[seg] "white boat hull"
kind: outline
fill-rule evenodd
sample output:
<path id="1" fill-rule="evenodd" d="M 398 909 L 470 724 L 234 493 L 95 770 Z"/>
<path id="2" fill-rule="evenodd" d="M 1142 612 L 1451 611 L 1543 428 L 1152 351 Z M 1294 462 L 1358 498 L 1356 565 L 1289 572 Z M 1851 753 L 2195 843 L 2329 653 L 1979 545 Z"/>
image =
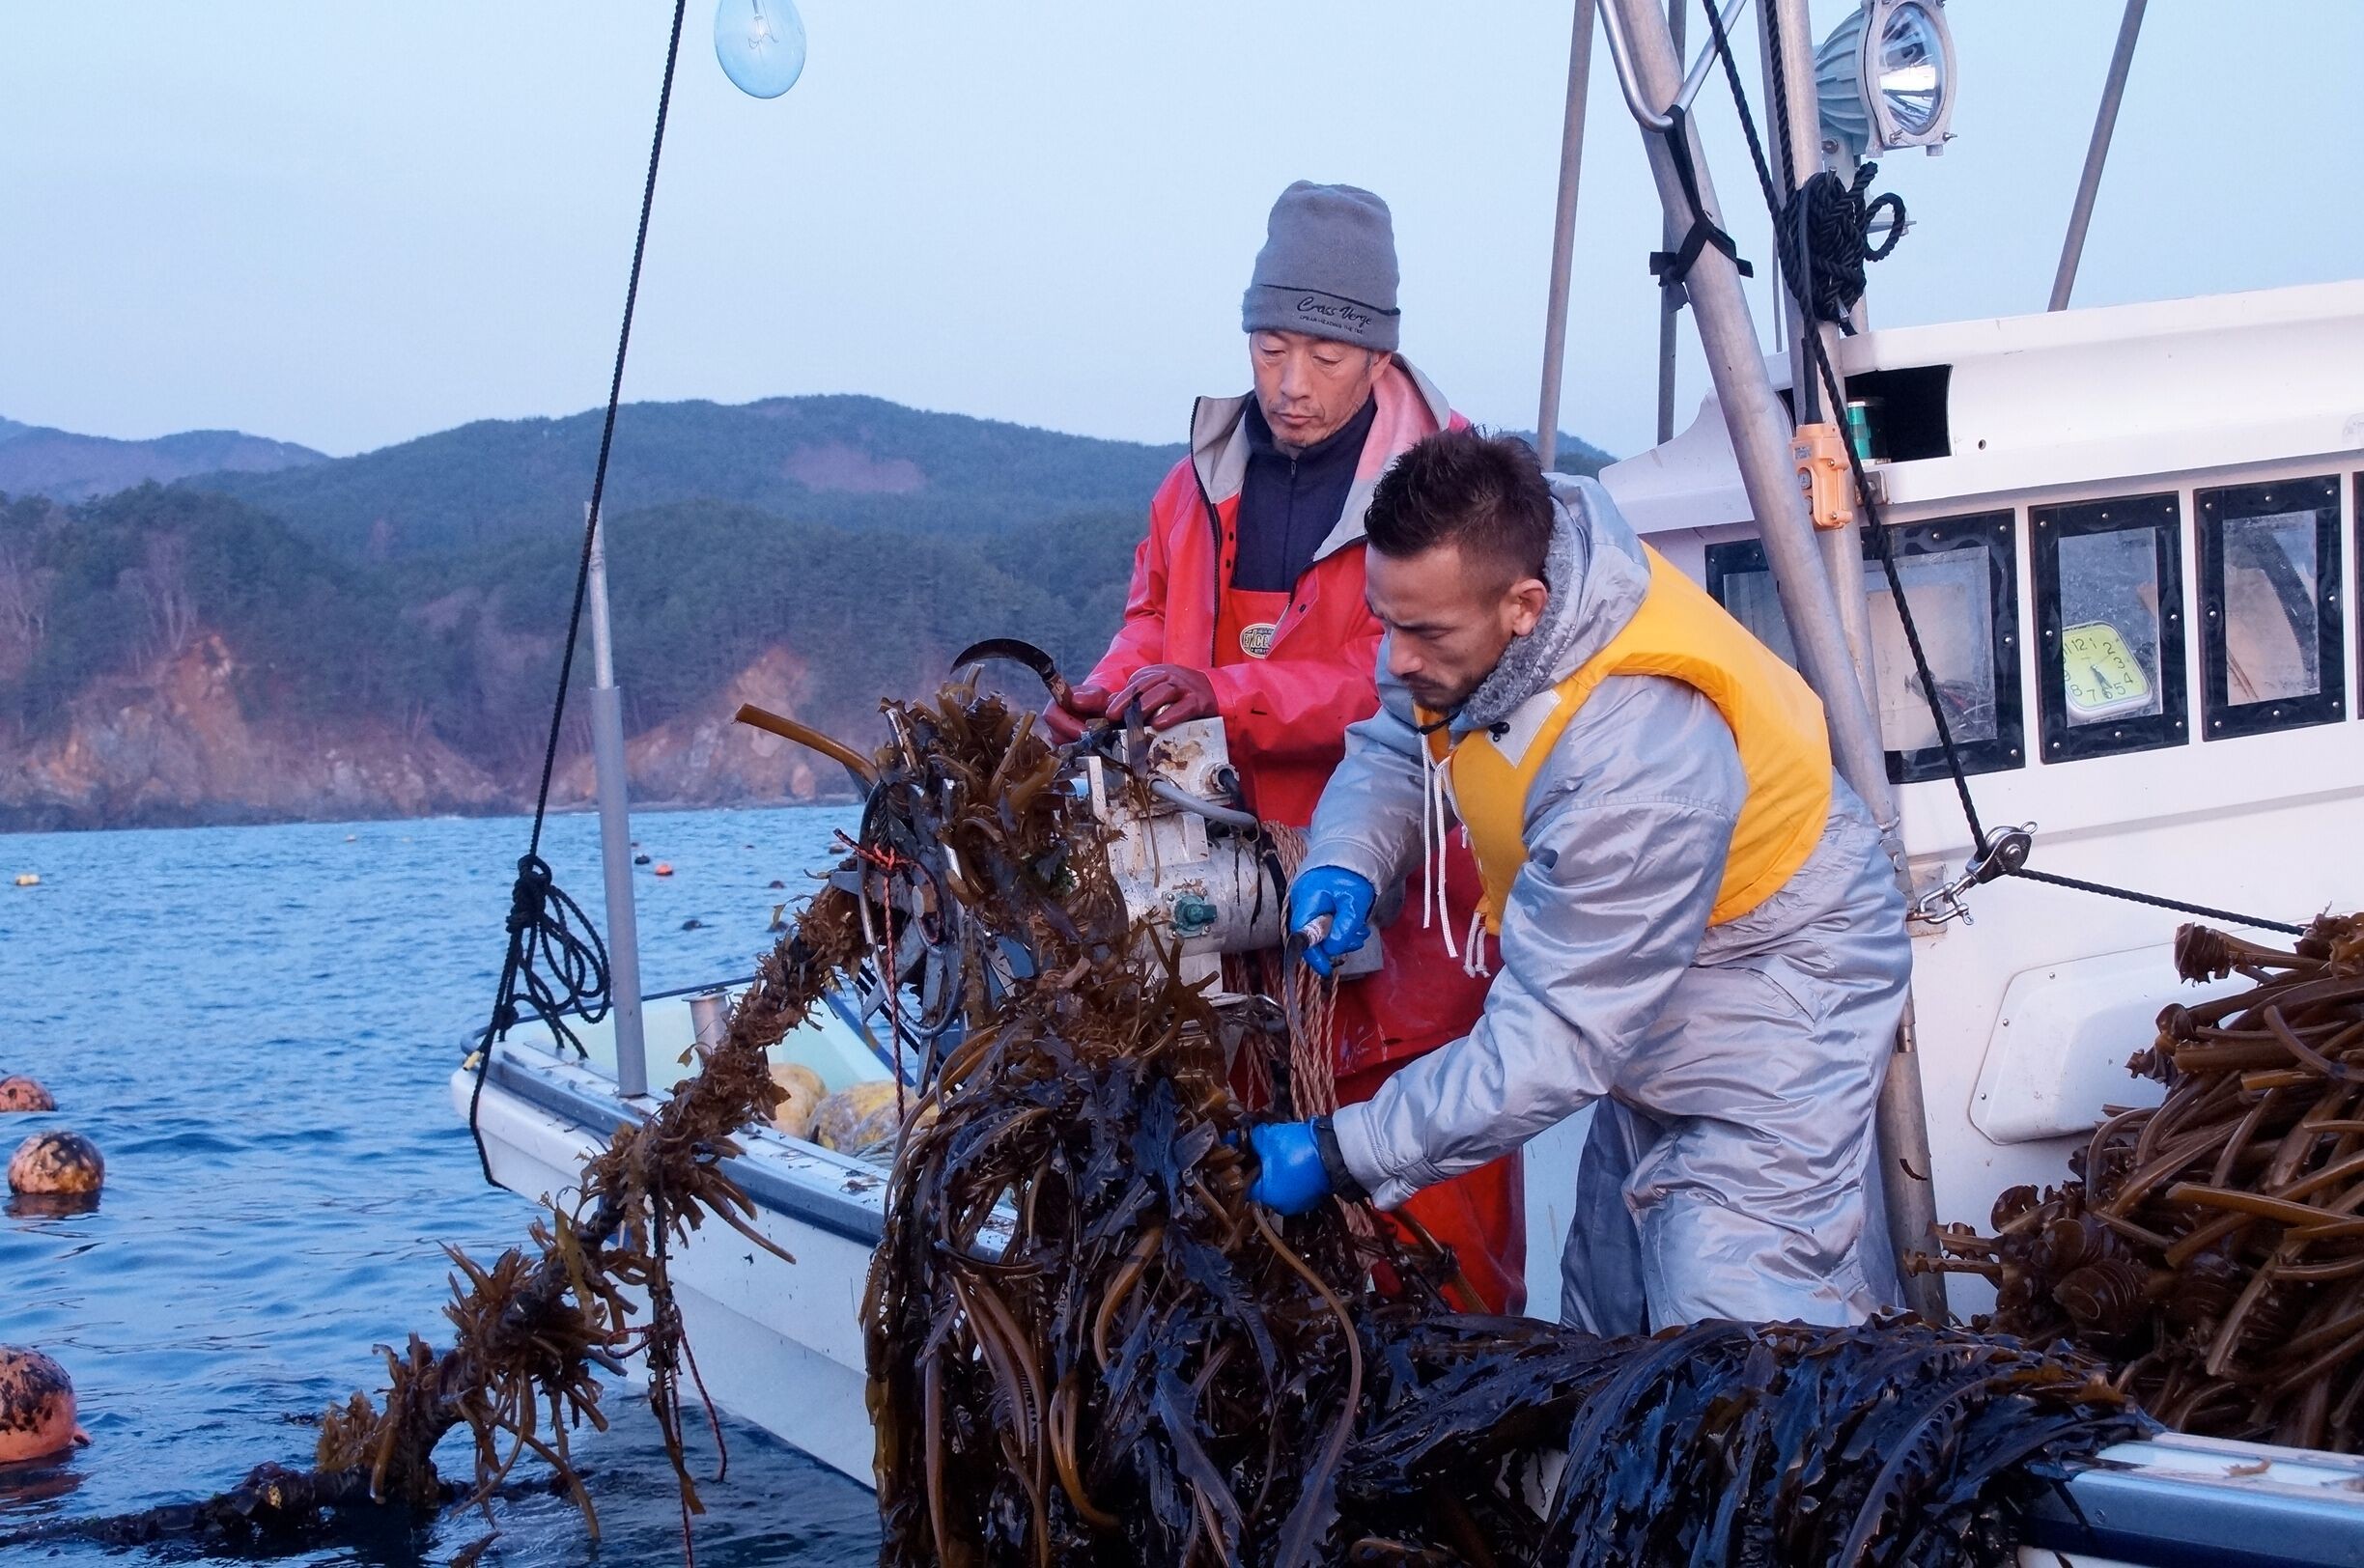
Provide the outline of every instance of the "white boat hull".
<path id="1" fill-rule="evenodd" d="M 755 1226 L 798 1260 L 792 1266 L 721 1226 L 709 1225 L 672 1256 L 672 1272 L 698 1370 L 714 1402 L 863 1485 L 874 1484 L 859 1312 L 872 1248 L 881 1228 L 886 1181 L 875 1167 L 764 1128 L 742 1134 L 744 1152 L 726 1167 L 756 1204 Z M 2059 1506 L 2019 1558 L 2026 1567 L 2290 1563 L 2364 1565 L 2364 1458 L 2172 1437 L 2110 1449 L 2068 1483 L 2075 1507 Z M 564 1194 L 619 1124 L 654 1106 L 619 1099 L 602 1062 L 603 1041 L 591 1036 L 592 1062 L 562 1061 L 546 1048 L 515 1040 L 495 1055 L 480 1101 L 478 1127 L 496 1181 L 536 1201 Z M 1577 1139 L 1571 1127 L 1555 1134 L 1530 1171 L 1531 1239 L 1531 1266 L 1540 1308 L 1556 1298 L 1557 1244 L 1541 1230 L 1553 1197 L 1545 1183 L 1570 1181 Z M 830 1020 L 789 1043 L 788 1056 L 846 1066 L 844 1026 Z M 651 1060 L 670 1068 L 689 1022 L 651 1009 Z M 455 1107 L 464 1117 L 475 1078 L 464 1069 L 450 1081 Z"/>

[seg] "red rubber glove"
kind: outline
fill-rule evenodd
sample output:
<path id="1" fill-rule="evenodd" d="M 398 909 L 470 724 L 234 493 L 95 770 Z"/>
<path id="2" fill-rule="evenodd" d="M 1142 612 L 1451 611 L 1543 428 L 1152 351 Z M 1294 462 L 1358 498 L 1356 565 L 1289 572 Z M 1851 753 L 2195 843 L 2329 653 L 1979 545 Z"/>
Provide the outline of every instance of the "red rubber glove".
<path id="1" fill-rule="evenodd" d="M 1148 665 L 1138 671 L 1124 688 L 1107 702 L 1107 712 L 1122 714 L 1137 700 L 1153 727 L 1162 730 L 1189 720 L 1218 716 L 1216 692 L 1206 672 L 1174 663 Z"/>
<path id="2" fill-rule="evenodd" d="M 1086 720 L 1106 714 L 1109 705 L 1109 693 L 1094 686 L 1087 686 L 1071 689 L 1066 704 L 1051 703 L 1042 714 L 1044 727 L 1061 744 L 1081 739 Z"/>

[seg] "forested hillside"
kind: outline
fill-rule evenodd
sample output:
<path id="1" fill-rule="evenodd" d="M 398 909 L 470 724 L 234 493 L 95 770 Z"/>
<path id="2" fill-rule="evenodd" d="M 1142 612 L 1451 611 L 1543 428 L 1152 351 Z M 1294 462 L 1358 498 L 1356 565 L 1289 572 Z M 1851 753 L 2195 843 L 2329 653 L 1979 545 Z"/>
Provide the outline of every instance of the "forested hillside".
<path id="1" fill-rule="evenodd" d="M 114 826 L 513 809 L 529 802 L 574 582 L 597 417 L 470 426 L 380 452 L 266 474 L 217 474 L 71 504 L 33 495 L 0 503 L 0 827 Z M 1004 633 L 1035 639 L 1080 674 L 1115 628 L 1147 496 L 1178 452 L 914 411 L 864 398 L 632 406 L 621 419 L 607 528 L 611 600 L 636 799 L 694 803 L 811 798 L 843 782 L 790 746 L 728 722 L 739 701 L 758 701 L 864 743 L 875 739 L 878 697 L 926 687 L 967 641 Z M 557 786 L 562 803 L 583 800 L 590 789 L 578 707 Z"/>

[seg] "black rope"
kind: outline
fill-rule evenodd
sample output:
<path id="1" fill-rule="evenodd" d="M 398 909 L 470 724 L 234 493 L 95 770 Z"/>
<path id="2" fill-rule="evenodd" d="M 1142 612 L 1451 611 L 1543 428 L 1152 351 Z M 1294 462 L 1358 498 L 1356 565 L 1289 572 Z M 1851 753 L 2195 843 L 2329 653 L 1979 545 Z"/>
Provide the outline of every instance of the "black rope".
<path id="1" fill-rule="evenodd" d="M 1691 224 L 1675 250 L 1650 253 L 1647 268 L 1665 290 L 1671 291 L 1677 308 L 1683 300 L 1683 282 L 1703 252 L 1712 247 L 1731 261 L 1740 277 L 1754 277 L 1752 265 L 1739 257 L 1733 237 L 1707 217 L 1691 148 L 1686 111 L 1677 103 L 1667 110 L 1671 125 L 1662 132 L 1690 210 Z"/>
<path id="2" fill-rule="evenodd" d="M 615 357 L 555 695 L 541 770 L 528 850 L 521 859 L 507 924 L 508 946 L 492 1011 L 489 1037 L 479 1050 L 469 1108 L 469 1128 L 487 1182 L 494 1182 L 478 1122 L 478 1108 L 493 1047 L 525 1015 L 547 1024 L 560 1042 L 581 1053 L 579 1043 L 561 1021 L 571 1015 L 595 1022 L 605 1017 L 610 1004 L 606 951 L 580 906 L 556 887 L 549 869 L 539 854 L 586 597 L 667 116 L 686 13 L 686 0 L 676 0 Z"/>
<path id="3" fill-rule="evenodd" d="M 1877 163 L 1862 163 L 1851 185 L 1827 170 L 1815 172 L 1782 206 L 1779 226 L 1784 266 L 1792 280 L 1805 279 L 1813 319 L 1836 324 L 1843 334 L 1853 334 L 1851 312 L 1867 287 L 1866 263 L 1885 259 L 1900 240 L 1905 223 L 1902 198 L 1891 192 L 1867 203 L 1866 191 L 1878 171 Z M 1890 212 L 1891 225 L 1883 242 L 1874 246 L 1868 238 L 1875 213 Z"/>
<path id="4" fill-rule="evenodd" d="M 1948 770 L 1978 854 L 1984 853 L 1990 841 L 1981 820 L 1897 562 L 1890 531 L 1882 522 L 1878 499 L 1861 455 L 1852 439 L 1843 442 L 1868 534 L 1893 599 Z M 1769 215 L 1780 232 L 1786 205 L 1774 181 L 1722 17 L 1712 0 L 1702 0 Z M 2004 874 L 2201 917 L 2300 936 L 2305 927 L 2032 869 L 2022 864 L 2005 864 Z M 1782 37 L 1776 15 L 1768 9 L 1764 14 L 1775 125 L 1786 166 L 1798 167 L 1789 138 Z M 1819 333 L 1810 329 L 1800 334 L 1833 417 L 1843 412 L 1846 402 Z M 1776 245 L 1783 282 L 1802 316 L 1811 316 L 1803 283 L 1783 244 Z"/>

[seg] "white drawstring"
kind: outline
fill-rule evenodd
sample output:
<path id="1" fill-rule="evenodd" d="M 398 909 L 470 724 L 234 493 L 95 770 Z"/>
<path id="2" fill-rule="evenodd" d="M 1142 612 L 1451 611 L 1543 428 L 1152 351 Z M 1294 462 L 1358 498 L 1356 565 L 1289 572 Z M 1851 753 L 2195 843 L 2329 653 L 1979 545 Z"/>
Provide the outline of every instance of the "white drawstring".
<path id="1" fill-rule="evenodd" d="M 1474 909 L 1465 938 L 1467 954 L 1464 960 L 1464 973 L 1470 976 L 1486 976 L 1491 972 L 1486 961 L 1485 950 L 1486 934 L 1483 923 L 1484 917 L 1483 908 Z"/>
<path id="2" fill-rule="evenodd" d="M 1451 933 L 1446 884 L 1449 846 L 1445 770 L 1437 764 L 1433 749 L 1422 736 L 1421 749 L 1423 766 L 1422 854 L 1423 876 L 1423 930 L 1434 924 L 1441 933 L 1449 957 L 1461 957 Z"/>

